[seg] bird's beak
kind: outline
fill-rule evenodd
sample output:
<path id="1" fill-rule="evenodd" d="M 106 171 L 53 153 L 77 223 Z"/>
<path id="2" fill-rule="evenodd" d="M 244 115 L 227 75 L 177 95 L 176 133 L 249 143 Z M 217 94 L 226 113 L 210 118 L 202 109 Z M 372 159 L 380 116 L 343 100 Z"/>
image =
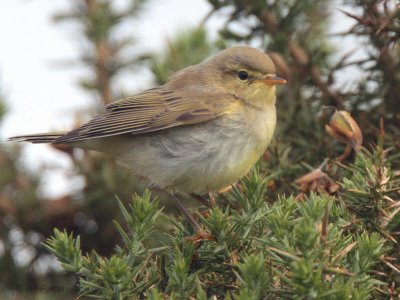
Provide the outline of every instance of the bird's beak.
<path id="1" fill-rule="evenodd" d="M 287 81 L 284 79 L 276 76 L 272 76 L 270 75 L 265 78 L 257 80 L 255 81 L 260 82 L 261 82 L 267 85 L 277 85 L 286 84 Z"/>

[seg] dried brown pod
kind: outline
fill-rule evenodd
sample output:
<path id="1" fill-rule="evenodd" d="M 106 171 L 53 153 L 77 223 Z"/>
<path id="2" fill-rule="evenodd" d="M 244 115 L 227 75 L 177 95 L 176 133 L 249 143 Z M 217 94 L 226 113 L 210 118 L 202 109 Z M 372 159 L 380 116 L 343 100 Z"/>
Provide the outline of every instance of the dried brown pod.
<path id="1" fill-rule="evenodd" d="M 334 194 L 339 190 L 340 186 L 334 180 L 329 177 L 329 175 L 322 171 L 320 167 L 310 172 L 297 179 L 296 179 L 295 183 L 299 185 L 302 193 L 317 192 L 321 192 L 329 194 Z"/>
<path id="2" fill-rule="evenodd" d="M 361 130 L 355 120 L 351 116 L 349 112 L 335 109 L 335 111 L 331 117 L 329 124 L 325 125 L 325 128 L 329 135 L 330 135 L 338 141 L 345 143 L 347 146 L 344 152 L 338 159 L 342 160 L 346 158 L 350 155 L 352 149 L 357 152 L 361 149 L 363 138 Z"/>

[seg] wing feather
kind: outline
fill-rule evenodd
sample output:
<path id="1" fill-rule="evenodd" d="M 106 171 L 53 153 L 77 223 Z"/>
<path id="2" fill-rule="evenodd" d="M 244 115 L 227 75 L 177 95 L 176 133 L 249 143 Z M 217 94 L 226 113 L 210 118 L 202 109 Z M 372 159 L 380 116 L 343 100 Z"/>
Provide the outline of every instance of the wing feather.
<path id="1" fill-rule="evenodd" d="M 54 140 L 54 143 L 61 143 L 78 141 L 87 139 L 104 137 L 123 134 L 139 134 L 148 133 L 181 125 L 201 123 L 215 118 L 229 111 L 229 106 L 237 102 L 237 98 L 218 91 L 208 91 L 206 92 L 194 89 L 180 90 L 169 90 L 165 86 L 148 90 L 134 96 L 111 103 L 105 108 L 105 112 L 78 128 L 73 130 Z"/>

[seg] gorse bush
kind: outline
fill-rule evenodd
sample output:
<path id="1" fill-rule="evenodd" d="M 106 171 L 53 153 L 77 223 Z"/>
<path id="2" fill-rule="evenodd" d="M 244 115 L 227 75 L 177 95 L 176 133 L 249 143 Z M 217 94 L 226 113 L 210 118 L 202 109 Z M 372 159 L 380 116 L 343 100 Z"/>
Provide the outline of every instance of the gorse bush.
<path id="1" fill-rule="evenodd" d="M 397 181 L 388 175 L 393 172 L 382 148 L 378 145 L 373 152 L 364 151 L 358 154 L 354 164 L 344 165 L 339 169 L 346 177 L 342 177 L 340 191 L 335 197 L 324 193 L 312 193 L 301 199 L 291 196 L 279 196 L 275 199 L 267 199 L 267 183 L 272 179 L 256 168 L 231 191 L 218 196 L 218 205 L 206 210 L 197 212 L 198 221 L 210 235 L 210 239 L 200 240 L 186 221 L 176 220 L 173 232 L 165 232 L 162 245 L 154 241 L 154 229 L 161 212 L 156 201 L 146 192 L 141 196 L 134 196 L 128 208 L 119 203 L 126 223 L 116 225 L 124 243 L 116 248 L 112 257 L 101 257 L 94 251 L 83 255 L 81 251 L 79 237 L 73 238 L 69 233 L 56 230 L 53 237 L 47 243 L 47 247 L 59 260 L 64 268 L 78 274 L 80 294 L 109 299 L 143 298 L 158 299 L 207 299 L 212 296 L 225 299 L 368 299 L 388 296 L 390 287 L 389 279 L 395 280 L 399 270 L 393 265 L 397 243 L 393 235 L 393 209 L 399 206 L 399 201 L 389 201 L 396 191 L 393 187 Z M 387 177 L 384 181 L 379 177 L 383 168 Z M 386 198 L 392 205 L 381 204 Z M 368 202 L 362 197 L 372 197 Z"/>
<path id="2" fill-rule="evenodd" d="M 398 245 L 400 228 L 400 112 L 398 102 L 400 98 L 400 7 L 392 0 L 352 0 L 346 1 L 316 0 L 208 0 L 211 10 L 196 29 L 187 29 L 168 41 L 160 54 L 140 53 L 139 41 L 117 35 L 128 21 L 144 14 L 151 1 L 129 0 L 123 8 L 109 0 L 93 1 L 72 1 L 68 9 L 57 14 L 54 20 L 77 23 L 85 51 L 80 52 L 78 64 L 87 68 L 92 74 L 80 80 L 80 87 L 94 96 L 100 106 L 136 92 L 123 89 L 118 83 L 122 77 L 144 65 L 153 72 L 155 85 L 164 83 L 172 73 L 190 64 L 198 63 L 224 47 L 240 44 L 252 45 L 268 53 L 277 67 L 277 75 L 286 79 L 289 83 L 278 91 L 277 104 L 278 122 L 274 139 L 255 169 L 228 192 L 215 195 L 217 205 L 209 209 L 192 207 L 198 222 L 210 235 L 203 241 L 182 217 L 172 218 L 175 207 L 160 191 L 143 192 L 144 188 L 130 173 L 107 158 L 91 153 L 77 151 L 72 147 L 57 147 L 73 162 L 73 171 L 84 183 L 82 189 L 58 199 L 43 199 L 37 191 L 40 180 L 37 174 L 27 173 L 18 163 L 19 149 L 0 149 L 0 213 L 2 221 L 0 241 L 5 251 L 0 258 L 0 290 L 13 291 L 20 285 L 58 284 L 65 286 L 67 299 L 76 294 L 108 299 L 207 299 L 215 296 L 222 299 L 395 299 L 400 293 L 400 250 Z M 327 105 L 349 112 L 361 129 L 357 145 L 337 143 L 342 138 L 326 132 Z M 49 272 L 39 273 L 36 267 L 49 258 L 49 252 L 40 244 L 47 239 L 46 247 L 56 256 L 65 272 L 61 273 L 50 263 Z M 209 34 L 207 21 L 215 16 L 224 20 L 215 39 Z M 26 266 L 18 265 L 14 259 L 23 247 L 34 254 Z M 351 21 L 347 30 L 337 24 L 343 21 Z M 343 51 L 349 40 L 353 42 L 355 48 Z M 16 242 L 10 238 L 16 231 L 22 237 Z M 142 29 L 137 22 L 130 25 L 137 32 Z M 78 278 L 77 289 L 68 289 L 75 284 L 71 278 Z M 134 81 L 143 79 L 134 71 Z M 52 299 L 52 294 L 40 295 L 45 299 Z M 47 240 L 54 227 L 53 237 Z"/>

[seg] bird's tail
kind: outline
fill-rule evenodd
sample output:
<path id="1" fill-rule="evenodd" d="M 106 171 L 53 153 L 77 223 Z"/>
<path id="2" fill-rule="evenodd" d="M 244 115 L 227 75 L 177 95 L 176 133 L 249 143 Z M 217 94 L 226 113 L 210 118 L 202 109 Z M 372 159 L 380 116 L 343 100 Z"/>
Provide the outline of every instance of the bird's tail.
<path id="1" fill-rule="evenodd" d="M 25 135 L 15 136 L 8 139 L 8 141 L 17 142 L 21 142 L 42 143 L 57 143 L 55 140 L 65 134 L 65 132 L 60 132 L 54 133 L 45 133 L 35 134 Z"/>

